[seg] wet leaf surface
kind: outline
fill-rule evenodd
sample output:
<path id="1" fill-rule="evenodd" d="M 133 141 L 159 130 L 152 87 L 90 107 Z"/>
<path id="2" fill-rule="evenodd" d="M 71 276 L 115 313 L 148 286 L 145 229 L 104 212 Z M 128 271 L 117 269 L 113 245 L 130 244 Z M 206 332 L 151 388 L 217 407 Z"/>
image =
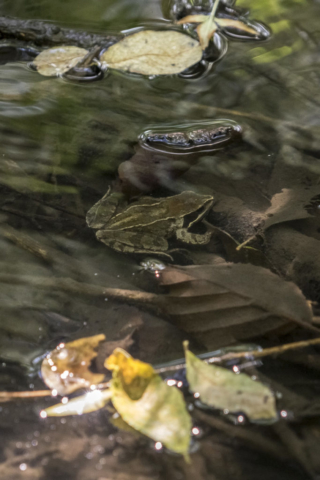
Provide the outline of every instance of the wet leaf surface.
<path id="1" fill-rule="evenodd" d="M 43 379 L 50 389 L 55 389 L 61 395 L 69 394 L 81 388 L 88 388 L 92 385 L 102 382 L 104 378 L 104 374 L 95 374 L 90 369 L 92 360 L 96 358 L 97 354 L 96 350 L 100 342 L 105 341 L 105 335 L 103 334 L 91 337 L 83 338 L 64 344 L 60 344 L 56 349 L 49 353 L 42 363 L 41 372 Z"/>
<path id="2" fill-rule="evenodd" d="M 188 348 L 188 343 L 185 341 L 186 371 L 187 378 L 191 392 L 196 393 L 200 401 L 206 405 L 219 409 L 235 413 L 244 413 L 251 421 L 276 421 L 277 415 L 275 400 L 273 393 L 269 388 L 258 381 L 254 381 L 246 373 L 236 373 L 220 366 L 210 365 L 198 359 Z"/>
<path id="3" fill-rule="evenodd" d="M 109 48 L 102 56 L 101 61 L 107 66 L 119 70 L 146 75 L 170 75 L 179 73 L 197 63 L 202 59 L 202 52 L 199 43 L 190 36 L 171 30 L 161 31 L 143 30 L 143 31 L 130 35 Z"/>
<path id="4" fill-rule="evenodd" d="M 66 403 L 57 404 L 44 410 L 40 414 L 42 418 L 56 416 L 80 415 L 93 412 L 102 408 L 110 401 L 112 395 L 110 390 L 95 390 L 82 395 L 77 397 L 70 400 Z"/>
<path id="5" fill-rule="evenodd" d="M 177 388 L 171 387 L 156 374 L 151 366 L 138 360 L 133 359 L 130 355 L 119 349 L 114 352 L 106 361 L 106 368 L 113 370 L 113 377 L 111 386 L 112 394 L 112 403 L 125 422 L 140 432 L 165 446 L 174 452 L 188 456 L 191 430 L 191 419 L 187 411 L 182 394 Z"/>
<path id="6" fill-rule="evenodd" d="M 82 48 L 69 46 L 62 46 L 42 51 L 33 61 L 33 63 L 36 67 L 38 72 L 42 75 L 47 76 L 53 76 L 60 75 L 66 72 L 76 65 L 84 56 L 88 54 L 88 51 Z"/>

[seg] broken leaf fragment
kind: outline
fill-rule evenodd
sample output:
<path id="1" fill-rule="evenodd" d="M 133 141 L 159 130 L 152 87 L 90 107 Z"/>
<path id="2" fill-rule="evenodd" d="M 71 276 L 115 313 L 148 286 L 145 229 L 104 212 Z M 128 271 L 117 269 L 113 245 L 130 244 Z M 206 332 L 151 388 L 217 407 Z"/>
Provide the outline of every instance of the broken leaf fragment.
<path id="1" fill-rule="evenodd" d="M 35 65 L 39 73 L 45 76 L 57 76 L 62 74 L 66 72 L 77 65 L 77 64 L 84 56 L 88 54 L 88 51 L 82 48 L 71 46 L 62 46 L 45 50 L 40 53 L 33 61 L 33 65 Z"/>
<path id="2" fill-rule="evenodd" d="M 42 418 L 46 418 L 48 416 L 58 416 L 81 415 L 86 413 L 90 413 L 98 410 L 104 407 L 110 400 L 112 395 L 110 389 L 104 390 L 96 390 L 89 392 L 84 395 L 79 396 L 70 400 L 66 403 L 60 403 L 53 406 L 49 407 L 41 412 L 40 415 Z"/>
<path id="3" fill-rule="evenodd" d="M 172 451 L 179 453 L 187 457 L 189 448 L 191 427 L 191 419 L 186 407 L 182 393 L 175 387 L 171 387 L 153 370 L 152 366 L 133 358 L 126 352 L 121 349 L 116 349 L 112 355 L 106 360 L 105 367 L 113 371 L 113 378 L 111 383 L 112 399 L 113 405 L 126 423 L 143 434 L 162 444 Z"/>
<path id="4" fill-rule="evenodd" d="M 231 28 L 257 36 L 260 33 L 247 23 L 243 21 L 238 19 L 222 18 L 215 18 L 212 14 L 208 15 L 197 15 L 189 15 L 183 18 L 176 23 L 178 24 L 199 23 L 197 28 L 197 32 L 201 46 L 203 50 L 208 46 L 210 40 L 218 28 L 219 26 L 222 30 L 226 28 Z"/>
<path id="5" fill-rule="evenodd" d="M 215 408 L 236 413 L 244 413 L 251 421 L 273 421 L 277 419 L 277 414 L 274 395 L 268 387 L 257 381 L 252 380 L 247 374 L 243 373 L 237 374 L 225 368 L 214 365 L 209 365 L 197 358 L 188 348 L 188 342 L 184 342 L 186 361 L 186 371 L 190 389 L 193 393 L 197 393 L 202 403 Z"/>
<path id="6" fill-rule="evenodd" d="M 202 58 L 202 51 L 198 41 L 189 36 L 179 32 L 171 30 L 160 31 L 144 30 L 134 34 L 129 35 L 110 47 L 103 54 L 100 59 L 104 67 L 108 67 L 119 70 L 146 75 L 166 75 L 177 74 L 199 62 Z"/>
<path id="7" fill-rule="evenodd" d="M 50 389 L 55 389 L 59 395 L 66 395 L 71 393 L 80 388 L 88 388 L 92 385 L 102 382 L 104 378 L 104 374 L 95 374 L 90 369 L 92 360 L 97 356 L 96 350 L 100 342 L 105 341 L 105 334 L 95 335 L 96 336 L 82 338 L 65 344 L 61 344 L 52 351 L 47 356 L 42 362 L 41 371 L 43 379 L 46 384 Z"/>

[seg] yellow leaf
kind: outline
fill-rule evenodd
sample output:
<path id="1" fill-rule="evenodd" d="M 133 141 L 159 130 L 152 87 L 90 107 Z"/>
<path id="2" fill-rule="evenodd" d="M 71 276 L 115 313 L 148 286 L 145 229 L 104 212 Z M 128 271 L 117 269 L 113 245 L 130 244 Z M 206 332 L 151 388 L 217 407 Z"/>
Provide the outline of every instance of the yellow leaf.
<path id="1" fill-rule="evenodd" d="M 132 358 L 124 349 L 116 348 L 111 356 L 109 356 L 105 363 L 106 368 L 115 372 L 121 380 L 123 388 L 131 399 L 136 400 L 140 398 L 145 390 L 151 379 L 156 375 L 151 365 Z"/>
<path id="2" fill-rule="evenodd" d="M 77 415 L 81 415 L 87 413 L 93 412 L 102 408 L 108 403 L 112 395 L 111 391 L 108 389 L 106 390 L 96 390 L 89 392 L 84 395 L 74 398 L 66 403 L 60 403 L 43 410 L 40 414 L 41 418 L 46 418 L 48 416 L 60 416 Z"/>
<path id="3" fill-rule="evenodd" d="M 186 361 L 186 369 L 190 390 L 194 393 L 199 394 L 199 399 L 205 404 L 220 409 L 226 410 L 237 413 L 242 411 L 250 420 L 271 421 L 277 419 L 277 414 L 274 395 L 268 387 L 257 381 L 252 380 L 247 374 L 243 373 L 237 374 L 225 368 L 214 365 L 209 365 L 197 358 L 193 353 L 188 350 L 188 342 L 184 342 Z"/>
<path id="4" fill-rule="evenodd" d="M 126 352 L 116 349 L 113 355 L 108 358 L 105 365 L 114 372 L 111 385 L 113 405 L 126 423 L 143 434 L 162 444 L 171 450 L 187 457 L 189 448 L 191 427 L 191 419 L 188 413 L 183 396 L 177 388 L 168 386 L 154 370 L 150 365 L 134 359 Z M 136 397 L 139 392 L 139 398 L 133 399 L 132 394 Z M 126 379 L 130 383 L 124 383 Z"/>
<path id="5" fill-rule="evenodd" d="M 254 35 L 258 35 L 258 33 L 255 29 L 243 22 L 239 20 L 228 19 L 220 18 L 216 18 L 215 21 L 220 27 L 227 27 L 236 28 L 236 29 L 250 33 Z"/>
<path id="6" fill-rule="evenodd" d="M 88 51 L 82 48 L 71 46 L 61 46 L 42 51 L 33 61 L 33 63 L 36 67 L 38 72 L 45 76 L 51 76 L 60 75 L 66 72 L 76 65 L 88 52 Z"/>
<path id="7" fill-rule="evenodd" d="M 160 31 L 144 30 L 134 34 L 129 35 L 110 47 L 103 54 L 101 58 L 102 66 L 145 75 L 164 75 L 177 74 L 197 63 L 201 60 L 202 56 L 201 48 L 198 41 L 189 36 L 179 32 L 171 30 Z"/>
<path id="8" fill-rule="evenodd" d="M 91 362 L 97 355 L 96 349 L 100 343 L 106 339 L 104 334 L 83 338 L 65 344 L 61 344 L 46 356 L 42 363 L 41 370 L 42 376 L 44 381 L 50 389 L 55 389 L 59 395 L 64 395 L 69 394 L 80 388 L 87 388 L 94 384 L 102 382 L 104 378 L 104 374 L 95 374 L 90 371 Z"/>

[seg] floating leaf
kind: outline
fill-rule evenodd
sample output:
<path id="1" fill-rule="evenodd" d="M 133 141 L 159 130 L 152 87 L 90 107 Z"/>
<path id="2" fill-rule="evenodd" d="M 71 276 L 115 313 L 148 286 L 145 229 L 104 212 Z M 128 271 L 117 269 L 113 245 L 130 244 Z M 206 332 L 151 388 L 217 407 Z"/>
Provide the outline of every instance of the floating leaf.
<path id="1" fill-rule="evenodd" d="M 48 416 L 60 416 L 77 415 L 81 415 L 87 413 L 93 412 L 102 408 L 110 401 L 112 395 L 111 390 L 107 389 L 105 390 L 95 390 L 86 394 L 72 399 L 66 403 L 60 403 L 50 407 L 46 409 L 41 412 L 40 416 L 44 418 Z"/>
<path id="2" fill-rule="evenodd" d="M 101 341 L 105 341 L 105 335 L 101 334 L 95 336 L 82 338 L 69 343 L 59 345 L 56 349 L 49 353 L 42 363 L 41 370 L 43 379 L 49 388 L 54 389 L 61 395 L 69 394 L 80 388 L 87 388 L 94 384 L 102 382 L 104 378 L 104 374 L 95 374 L 90 371 L 91 362 L 97 355 L 96 349 Z"/>
<path id="3" fill-rule="evenodd" d="M 243 373 L 237 374 L 225 368 L 214 365 L 209 365 L 197 358 L 188 348 L 188 342 L 184 342 L 186 361 L 186 372 L 190 390 L 194 393 L 200 394 L 199 399 L 206 405 L 236 413 L 244 413 L 251 420 L 276 420 L 277 414 L 274 395 L 268 387 L 257 381 L 253 381 L 247 374 Z"/>
<path id="4" fill-rule="evenodd" d="M 168 386 L 149 364 L 133 359 L 128 353 L 121 349 L 116 349 L 112 355 L 107 359 L 105 365 L 108 369 L 113 370 L 113 377 L 111 385 L 113 405 L 126 423 L 140 432 L 156 441 L 161 443 L 174 452 L 187 456 L 190 442 L 191 419 L 187 411 L 182 394 L 177 388 Z"/>
<path id="5" fill-rule="evenodd" d="M 213 36 L 217 29 L 217 25 L 214 20 L 209 17 L 208 17 L 206 21 L 200 24 L 197 28 L 197 32 L 201 46 L 203 50 L 206 49 L 208 45 L 210 40 Z"/>
<path id="6" fill-rule="evenodd" d="M 227 27 L 234 28 L 238 30 L 246 32 L 254 35 L 258 35 L 259 32 L 258 32 L 252 27 L 244 22 L 240 20 L 229 19 L 221 18 L 216 18 L 215 20 L 218 25 L 223 28 Z"/>
<path id="7" fill-rule="evenodd" d="M 53 76 L 60 75 L 66 72 L 77 65 L 77 64 L 84 56 L 88 54 L 88 51 L 82 48 L 71 46 L 62 46 L 49 49 L 43 51 L 34 59 L 33 64 L 37 67 L 37 71 L 41 74 L 45 76 Z"/>
<path id="8" fill-rule="evenodd" d="M 216 18 L 211 14 L 209 15 L 189 15 L 183 18 L 177 22 L 177 24 L 198 23 L 197 32 L 201 46 L 203 50 L 208 46 L 209 42 L 216 30 L 217 30 L 218 26 L 223 29 L 226 28 L 234 28 L 241 31 L 249 33 L 253 35 L 259 35 L 259 32 L 249 25 L 242 20 L 238 20 L 227 18 Z"/>
<path id="9" fill-rule="evenodd" d="M 163 308 L 175 324 L 183 330 L 191 333 L 208 348 L 220 347 L 226 344 L 264 334 L 283 326 L 289 322 L 300 324 L 311 325 L 312 311 L 301 291 L 295 284 L 286 281 L 264 268 L 245 264 L 222 264 L 220 265 L 196 265 L 184 267 L 168 267 L 160 272 L 161 283 L 169 288 L 168 294 L 163 297 Z"/>
<path id="10" fill-rule="evenodd" d="M 146 75 L 162 75 L 177 74 L 197 63 L 201 60 L 202 56 L 201 48 L 198 42 L 189 36 L 172 30 L 160 31 L 144 30 L 126 37 L 117 43 L 113 45 L 102 55 L 101 60 L 102 64 L 111 68 Z"/>

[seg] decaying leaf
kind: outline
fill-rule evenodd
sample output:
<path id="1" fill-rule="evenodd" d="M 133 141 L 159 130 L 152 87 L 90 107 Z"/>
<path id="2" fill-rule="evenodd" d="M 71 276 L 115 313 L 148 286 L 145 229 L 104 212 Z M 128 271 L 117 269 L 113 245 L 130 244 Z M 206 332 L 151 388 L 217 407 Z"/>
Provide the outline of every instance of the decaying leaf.
<path id="1" fill-rule="evenodd" d="M 254 35 L 258 35 L 258 32 L 252 27 L 243 21 L 227 18 L 217 18 L 211 15 L 189 15 L 183 18 L 177 22 L 177 24 L 198 23 L 197 32 L 201 46 L 203 50 L 208 46 L 210 40 L 215 32 L 219 27 L 223 29 L 226 28 L 234 28 L 241 31 Z"/>
<path id="2" fill-rule="evenodd" d="M 149 364 L 133 359 L 125 350 L 118 349 L 106 360 L 105 367 L 113 371 L 111 387 L 113 405 L 126 423 L 140 432 L 156 441 L 161 443 L 169 449 L 187 457 L 190 442 L 191 422 L 182 394 L 177 388 L 168 386 Z"/>
<path id="3" fill-rule="evenodd" d="M 257 421 L 267 421 L 276 420 L 277 414 L 274 395 L 268 387 L 257 381 L 252 380 L 247 374 L 243 373 L 237 374 L 225 368 L 214 365 L 209 365 L 198 358 L 188 349 L 188 342 L 184 342 L 186 361 L 186 373 L 190 390 L 194 393 L 200 394 L 199 398 L 204 404 L 219 409 L 227 410 L 233 413 L 244 413 L 250 420 Z"/>
<path id="4" fill-rule="evenodd" d="M 93 412 L 102 408 L 110 401 L 112 395 L 110 390 L 109 389 L 105 390 L 96 390 L 89 392 L 84 395 L 79 396 L 70 400 L 66 403 L 60 403 L 50 407 L 42 411 L 40 415 L 44 418 L 48 416 L 59 416 L 80 415 Z"/>
<path id="5" fill-rule="evenodd" d="M 88 51 L 82 48 L 71 46 L 61 46 L 42 51 L 34 60 L 33 63 L 36 67 L 39 73 L 45 76 L 55 76 L 60 75 L 66 72 L 76 65 L 86 54 L 87 56 Z"/>
<path id="6" fill-rule="evenodd" d="M 104 374 L 95 374 L 90 371 L 91 362 L 97 355 L 96 349 L 101 341 L 105 341 L 105 335 L 101 334 L 95 336 L 83 338 L 65 344 L 61 344 L 51 352 L 47 356 L 42 362 L 41 371 L 43 379 L 49 388 L 57 390 L 58 394 L 63 395 L 69 394 L 80 388 L 88 388 L 92 385 L 102 382 L 104 378 Z"/>
<path id="7" fill-rule="evenodd" d="M 252 34 L 253 35 L 258 35 L 258 33 L 254 28 L 243 21 L 239 20 L 230 19 L 224 18 L 216 18 L 215 20 L 219 27 L 226 28 L 234 28 L 241 31 Z"/>
<path id="8" fill-rule="evenodd" d="M 311 324 L 312 311 L 301 291 L 295 284 L 285 281 L 265 268 L 244 264 L 222 264 L 220 265 L 196 265 L 185 267 L 168 267 L 160 273 L 161 283 L 169 288 L 169 293 L 165 296 L 164 309 L 175 324 L 183 330 L 191 333 L 208 348 L 213 348 L 237 341 L 254 337 L 282 327 L 289 322 Z"/>
<path id="9" fill-rule="evenodd" d="M 107 66 L 119 70 L 146 75 L 164 75 L 177 74 L 197 63 L 201 60 L 202 56 L 201 48 L 198 42 L 189 36 L 172 30 L 158 31 L 144 30 L 128 36 L 112 46 L 102 55 L 101 60 L 104 67 Z"/>
<path id="10" fill-rule="evenodd" d="M 265 230 L 273 225 L 290 221 L 312 217 L 305 207 L 309 204 L 312 198 L 320 195 L 320 185 L 310 187 L 289 189 L 283 189 L 281 192 L 274 195 L 271 200 L 271 206 L 263 213 L 266 219 L 262 228 Z"/>

